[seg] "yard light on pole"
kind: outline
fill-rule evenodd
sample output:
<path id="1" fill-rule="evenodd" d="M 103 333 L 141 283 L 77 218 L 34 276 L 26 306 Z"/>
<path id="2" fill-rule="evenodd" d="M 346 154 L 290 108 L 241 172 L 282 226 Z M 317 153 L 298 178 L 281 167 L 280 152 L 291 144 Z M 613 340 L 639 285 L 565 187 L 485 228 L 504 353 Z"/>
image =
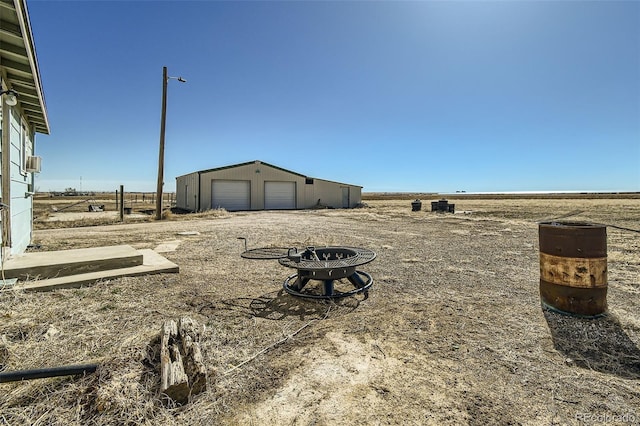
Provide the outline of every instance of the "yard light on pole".
<path id="1" fill-rule="evenodd" d="M 159 152 L 158 171 L 156 206 L 156 220 L 162 220 L 162 206 L 163 184 L 164 158 L 165 132 L 166 122 L 167 89 L 169 79 L 174 79 L 183 83 L 187 81 L 181 77 L 168 77 L 167 67 L 163 67 L 163 83 L 162 106 L 160 140 Z"/>
<path id="2" fill-rule="evenodd" d="M 9 106 L 15 106 L 17 103 L 17 99 L 18 93 L 14 90 L 10 89 L 8 90 L 0 91 L 0 97 L 6 94 L 7 96 L 5 99 L 5 103 Z"/>

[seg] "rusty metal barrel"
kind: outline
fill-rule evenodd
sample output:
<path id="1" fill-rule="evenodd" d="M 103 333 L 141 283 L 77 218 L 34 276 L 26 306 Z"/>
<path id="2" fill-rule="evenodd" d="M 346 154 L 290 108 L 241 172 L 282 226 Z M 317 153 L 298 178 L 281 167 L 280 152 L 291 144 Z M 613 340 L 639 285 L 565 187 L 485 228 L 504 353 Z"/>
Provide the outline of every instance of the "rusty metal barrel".
<path id="1" fill-rule="evenodd" d="M 608 308 L 606 298 L 608 285 L 607 274 L 607 243 L 606 226 L 579 222 L 545 222 L 539 224 L 540 270 L 540 295 L 543 306 L 565 313 L 577 316 L 596 317 L 604 314 Z"/>

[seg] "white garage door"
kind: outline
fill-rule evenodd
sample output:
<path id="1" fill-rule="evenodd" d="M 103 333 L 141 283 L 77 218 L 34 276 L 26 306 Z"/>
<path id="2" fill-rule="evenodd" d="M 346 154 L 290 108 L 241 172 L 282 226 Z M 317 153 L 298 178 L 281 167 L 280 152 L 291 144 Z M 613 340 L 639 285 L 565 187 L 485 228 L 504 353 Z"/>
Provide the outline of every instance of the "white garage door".
<path id="1" fill-rule="evenodd" d="M 287 182 L 265 181 L 265 209 L 269 210 L 274 209 L 296 209 L 296 182 Z"/>
<path id="2" fill-rule="evenodd" d="M 224 208 L 229 211 L 246 210 L 250 210 L 250 181 L 222 180 L 212 180 L 212 202 L 211 206 L 213 209 L 218 208 Z"/>

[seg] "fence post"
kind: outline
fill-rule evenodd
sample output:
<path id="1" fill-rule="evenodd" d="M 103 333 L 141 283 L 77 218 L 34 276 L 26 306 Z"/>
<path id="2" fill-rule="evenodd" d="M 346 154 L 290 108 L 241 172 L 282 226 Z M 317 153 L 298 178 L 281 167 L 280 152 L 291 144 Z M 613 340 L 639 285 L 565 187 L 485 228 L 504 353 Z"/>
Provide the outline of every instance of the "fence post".
<path id="1" fill-rule="evenodd" d="M 124 186 L 122 185 L 120 185 L 120 211 L 119 209 L 120 215 L 120 221 L 123 222 L 124 220 Z"/>

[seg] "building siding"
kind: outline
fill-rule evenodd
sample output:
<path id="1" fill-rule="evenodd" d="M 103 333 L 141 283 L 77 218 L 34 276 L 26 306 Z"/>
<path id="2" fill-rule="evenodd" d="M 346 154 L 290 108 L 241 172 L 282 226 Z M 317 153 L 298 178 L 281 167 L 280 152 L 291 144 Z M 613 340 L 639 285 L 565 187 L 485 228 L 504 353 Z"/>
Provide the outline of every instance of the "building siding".
<path id="1" fill-rule="evenodd" d="M 337 208 L 342 208 L 342 187 L 348 187 L 351 194 L 349 208 L 354 207 L 361 202 L 361 186 L 346 184 L 313 178 L 313 183 L 307 183 L 307 177 L 303 175 L 276 167 L 259 161 L 220 168 L 201 171 L 188 174 L 176 178 L 177 207 L 189 211 L 204 211 L 211 207 L 212 182 L 216 180 L 245 180 L 250 181 L 250 210 L 265 210 L 265 182 L 295 182 L 295 209 L 301 209 L 312 208 L 316 206 L 319 199 L 322 206 Z M 199 201 L 194 209 L 183 200 L 192 197 L 184 192 L 189 192 L 191 187 L 198 187 Z"/>
<path id="2" fill-rule="evenodd" d="M 314 179 L 313 197 L 307 200 L 307 204 L 306 208 L 311 208 L 319 203 L 322 206 L 326 206 L 336 208 L 343 208 L 343 197 L 342 188 L 348 188 L 350 195 L 348 208 L 355 208 L 361 201 L 361 187 L 353 185 L 339 183 L 318 179 Z"/>
<path id="3" fill-rule="evenodd" d="M 32 223 L 33 217 L 32 210 L 33 174 L 25 171 L 25 162 L 27 157 L 33 155 L 34 149 L 34 143 L 33 132 L 28 129 L 26 123 L 24 124 L 17 108 L 7 108 L 9 121 L 9 169 L 10 173 L 9 186 L 10 192 L 9 209 L 11 229 L 10 254 L 22 254 L 31 243 L 32 235 Z M 0 113 L 0 122 L 4 119 Z"/>
<path id="4" fill-rule="evenodd" d="M 177 177 L 176 180 L 176 207 L 185 211 L 196 212 L 200 210 L 200 195 L 199 190 L 200 186 L 197 172 Z"/>

